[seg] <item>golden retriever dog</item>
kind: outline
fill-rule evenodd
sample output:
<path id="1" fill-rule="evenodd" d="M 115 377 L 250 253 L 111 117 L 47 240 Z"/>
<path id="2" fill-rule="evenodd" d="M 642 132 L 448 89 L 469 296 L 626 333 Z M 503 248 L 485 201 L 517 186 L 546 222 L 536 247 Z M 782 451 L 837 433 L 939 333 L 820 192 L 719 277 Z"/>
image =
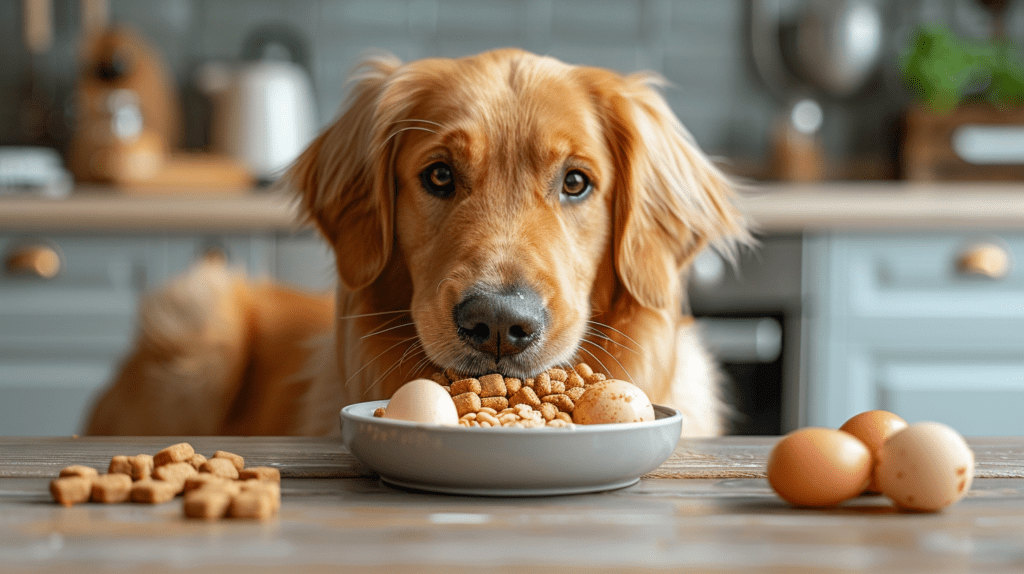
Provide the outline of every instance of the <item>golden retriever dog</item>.
<path id="1" fill-rule="evenodd" d="M 92 434 L 325 434 L 337 429 L 339 409 L 350 403 L 389 398 L 404 382 L 447 368 L 472 376 L 495 371 L 523 379 L 552 367 L 586 362 L 611 377 L 636 383 L 652 400 L 681 410 L 685 436 L 715 435 L 723 432 L 724 411 L 715 364 L 702 348 L 685 299 L 685 275 L 689 262 L 709 243 L 728 253 L 749 239 L 742 217 L 733 206 L 731 184 L 699 150 L 656 89 L 659 78 L 570 65 L 515 49 L 503 49 L 461 59 L 427 59 L 404 64 L 386 57 L 368 59 L 357 72 L 342 115 L 313 141 L 284 178 L 335 253 L 339 285 L 334 300 L 249 280 L 214 261 L 204 262 L 149 297 L 143 305 L 139 340 L 114 384 L 97 403 L 86 430 Z"/>

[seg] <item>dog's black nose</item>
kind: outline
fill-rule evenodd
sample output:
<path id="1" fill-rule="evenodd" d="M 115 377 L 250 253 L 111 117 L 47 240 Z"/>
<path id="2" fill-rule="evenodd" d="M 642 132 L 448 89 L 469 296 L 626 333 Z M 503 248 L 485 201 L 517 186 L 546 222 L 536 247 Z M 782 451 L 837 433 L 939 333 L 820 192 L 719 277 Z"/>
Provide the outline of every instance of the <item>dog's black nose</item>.
<path id="1" fill-rule="evenodd" d="M 453 314 L 459 336 L 480 351 L 493 356 L 499 361 L 501 357 L 519 353 L 528 347 L 538 338 L 546 323 L 546 312 L 540 296 L 533 289 L 517 286 L 501 292 L 476 292 L 468 296 L 455 307 Z"/>

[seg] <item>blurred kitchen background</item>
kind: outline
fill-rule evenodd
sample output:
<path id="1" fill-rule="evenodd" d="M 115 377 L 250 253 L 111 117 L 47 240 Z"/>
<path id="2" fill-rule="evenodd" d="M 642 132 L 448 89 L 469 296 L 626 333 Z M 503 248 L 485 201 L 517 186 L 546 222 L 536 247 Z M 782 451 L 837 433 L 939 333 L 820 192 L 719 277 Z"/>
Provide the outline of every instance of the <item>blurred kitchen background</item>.
<path id="1" fill-rule="evenodd" d="M 0 4 L 0 246 L 6 270 L 0 281 L 0 434 L 70 434 L 129 344 L 140 295 L 211 252 L 257 274 L 309 288 L 328 288 L 332 276 L 328 251 L 266 187 L 313 134 L 333 118 L 345 94 L 345 76 L 368 50 L 384 49 L 406 60 L 432 56 L 458 57 L 501 46 L 516 46 L 565 60 L 629 72 L 654 69 L 671 81 L 665 97 L 701 147 L 739 180 L 769 190 L 760 196 L 762 247 L 733 267 L 711 252 L 696 262 L 690 296 L 708 341 L 730 374 L 735 433 L 776 434 L 806 424 L 837 425 L 856 411 L 886 407 L 909 419 L 942 419 L 967 434 L 1020 434 L 1024 393 L 1024 276 L 1013 264 L 1013 253 L 1024 253 L 1024 214 L 1014 208 L 1024 173 L 1024 2 L 1001 0 L 220 0 L 3 0 Z M 935 205 L 963 216 L 920 219 Z M 876 208 L 859 219 L 833 204 Z M 870 213 L 899 213 L 880 223 Z"/>

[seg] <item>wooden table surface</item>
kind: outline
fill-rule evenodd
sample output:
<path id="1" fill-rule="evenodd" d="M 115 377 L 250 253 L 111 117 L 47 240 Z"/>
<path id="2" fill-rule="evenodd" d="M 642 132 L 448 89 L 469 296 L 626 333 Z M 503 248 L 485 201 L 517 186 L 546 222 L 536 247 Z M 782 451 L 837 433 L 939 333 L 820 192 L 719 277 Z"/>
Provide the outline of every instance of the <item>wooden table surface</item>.
<path id="1" fill-rule="evenodd" d="M 596 494 L 530 498 L 491 498 L 427 494 L 389 487 L 354 460 L 338 442 L 329 439 L 208 437 L 113 438 L 0 438 L 0 572 L 95 572 L 102 571 L 177 572 L 518 572 L 788 572 L 1024 572 L 1024 438 L 985 437 L 968 439 L 977 459 L 977 477 L 966 499 L 938 514 L 898 513 L 882 496 L 864 496 L 831 510 L 794 509 L 773 494 L 764 478 L 765 461 L 775 437 L 742 437 L 682 441 L 672 458 L 633 487 Z M 245 456 L 248 466 L 273 465 L 283 472 L 281 515 L 266 522 L 232 520 L 205 522 L 183 519 L 180 499 L 157 506 L 134 504 L 82 504 L 67 509 L 52 502 L 47 484 L 64 465 L 87 464 L 104 470 L 112 455 L 151 452 L 185 439 L 203 454 L 225 449 Z"/>

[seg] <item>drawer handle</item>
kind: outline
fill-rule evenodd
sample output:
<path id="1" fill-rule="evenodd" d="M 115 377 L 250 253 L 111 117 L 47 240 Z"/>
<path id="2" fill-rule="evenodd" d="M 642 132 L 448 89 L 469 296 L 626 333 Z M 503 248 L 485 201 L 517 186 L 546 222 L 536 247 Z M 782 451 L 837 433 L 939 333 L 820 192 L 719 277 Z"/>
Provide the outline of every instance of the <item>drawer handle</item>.
<path id="1" fill-rule="evenodd" d="M 1009 273 L 1011 266 L 1011 260 L 1008 251 L 1002 246 L 991 243 L 984 243 L 973 246 L 962 253 L 957 260 L 957 270 L 963 275 L 970 275 L 981 276 L 996 280 L 1002 279 Z"/>
<path id="2" fill-rule="evenodd" d="M 16 248 L 9 252 L 5 261 L 6 273 L 13 275 L 31 275 L 43 279 L 52 279 L 60 272 L 62 264 L 60 256 L 54 248 L 42 244 Z"/>

